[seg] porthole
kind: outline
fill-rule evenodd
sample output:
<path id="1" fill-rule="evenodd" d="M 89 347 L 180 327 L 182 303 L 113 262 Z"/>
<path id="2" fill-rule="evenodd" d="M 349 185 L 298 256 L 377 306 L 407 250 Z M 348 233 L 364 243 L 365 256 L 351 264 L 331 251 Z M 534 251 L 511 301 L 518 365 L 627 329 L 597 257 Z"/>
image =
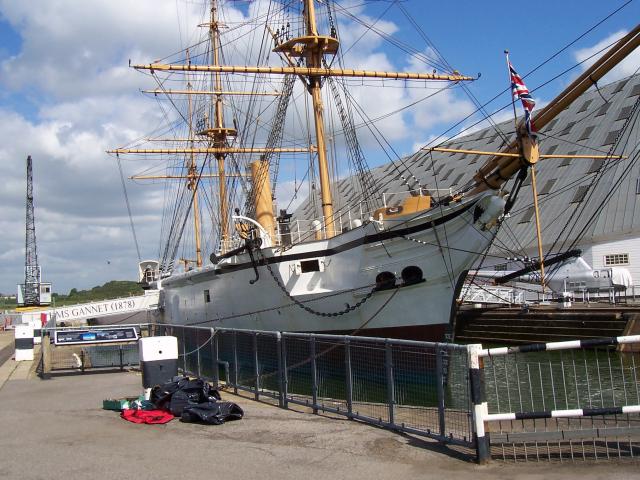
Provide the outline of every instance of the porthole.
<path id="1" fill-rule="evenodd" d="M 422 271 L 419 267 L 415 266 L 407 266 L 402 270 L 401 275 L 403 281 L 405 285 L 409 285 L 418 283 L 424 280 Z"/>
<path id="2" fill-rule="evenodd" d="M 376 290 L 383 290 L 393 288 L 395 287 L 396 279 L 395 275 L 393 273 L 386 271 L 379 273 L 376 277 Z"/>

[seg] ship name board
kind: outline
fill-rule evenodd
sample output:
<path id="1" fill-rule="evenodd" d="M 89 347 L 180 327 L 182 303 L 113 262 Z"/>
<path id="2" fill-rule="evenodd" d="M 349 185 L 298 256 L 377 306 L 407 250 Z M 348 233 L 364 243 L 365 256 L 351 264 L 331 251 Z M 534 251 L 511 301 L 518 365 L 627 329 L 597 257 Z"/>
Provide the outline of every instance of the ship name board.
<path id="1" fill-rule="evenodd" d="M 133 298 L 129 300 L 120 300 L 95 304 L 76 306 L 69 308 L 57 308 L 55 311 L 58 319 L 74 318 L 78 317 L 107 314 L 112 313 L 118 313 L 130 310 L 136 308 L 136 302 Z"/>

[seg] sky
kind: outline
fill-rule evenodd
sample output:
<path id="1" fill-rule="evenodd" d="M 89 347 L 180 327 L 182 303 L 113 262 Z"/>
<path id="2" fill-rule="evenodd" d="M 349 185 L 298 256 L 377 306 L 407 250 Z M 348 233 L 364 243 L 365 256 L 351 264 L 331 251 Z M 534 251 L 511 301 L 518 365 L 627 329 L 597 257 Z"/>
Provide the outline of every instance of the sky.
<path id="1" fill-rule="evenodd" d="M 13 293 L 24 277 L 25 159 L 30 154 L 34 161 L 34 187 L 37 248 L 44 281 L 52 282 L 54 291 L 65 294 L 72 288 L 87 289 L 113 279 L 136 279 L 138 262 L 117 163 L 104 152 L 155 129 L 162 119 L 155 102 L 140 94 L 139 89 L 152 87 L 148 78 L 129 68 L 127 63 L 146 63 L 181 49 L 190 38 L 189 28 L 202 6 L 200 0 L 90 0 L 82 2 L 75 0 L 0 0 L 0 163 L 3 179 L 0 191 L 0 293 Z M 352 0 L 339 2 L 356 16 L 372 22 L 395 37 L 426 53 L 425 34 L 455 69 L 480 78 L 468 86 L 482 104 L 507 88 L 507 77 L 503 50 L 510 49 L 512 62 L 521 75 L 525 75 L 624 4 L 623 0 L 571 0 L 561 1 L 539 0 L 528 5 L 499 0 L 484 2 L 465 0 L 450 2 L 420 0 L 359 2 Z M 540 88 L 543 83 L 587 58 L 634 27 L 640 16 L 640 0 L 634 0 L 525 79 L 539 105 L 546 103 L 584 69 L 582 65 Z M 461 89 L 450 89 L 419 105 L 416 113 L 382 122 L 379 127 L 401 154 L 410 154 L 474 111 L 473 104 Z M 146 187 L 127 181 L 127 191 L 143 259 L 158 257 L 163 194 L 159 186 Z M 423 71 L 425 67 L 368 35 L 349 51 L 349 57 L 365 68 Z M 419 93 L 399 90 L 383 98 L 357 90 L 358 103 L 376 116 L 393 110 Z M 607 77 L 607 82 L 635 73 L 640 65 L 640 54 L 637 50 L 623 65 Z M 358 38 L 360 27 L 349 17 L 340 24 L 341 42 Z M 491 112 L 509 103 L 509 93 L 504 93 L 486 108 Z M 246 2 L 232 2 L 244 15 L 252 6 Z M 387 160 L 373 152 L 369 164 L 374 166 Z M 402 11 L 409 10 L 420 30 L 413 28 Z M 126 176 L 134 173 L 135 166 L 123 164 Z"/>

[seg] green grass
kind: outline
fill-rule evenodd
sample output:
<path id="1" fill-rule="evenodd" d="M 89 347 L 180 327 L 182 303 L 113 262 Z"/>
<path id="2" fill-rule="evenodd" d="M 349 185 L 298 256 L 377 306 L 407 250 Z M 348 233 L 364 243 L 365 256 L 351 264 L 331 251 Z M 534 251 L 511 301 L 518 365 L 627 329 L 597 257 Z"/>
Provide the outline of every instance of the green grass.
<path id="1" fill-rule="evenodd" d="M 75 288 L 71 289 L 67 295 L 56 293 L 52 294 L 53 300 L 52 304 L 56 306 L 62 306 L 101 300 L 104 300 L 143 294 L 143 290 L 136 282 L 130 281 L 113 280 L 108 282 L 103 285 L 94 287 L 87 290 L 78 290 Z M 0 310 L 8 310 L 16 308 L 17 305 L 15 300 L 7 299 L 0 299 Z"/>

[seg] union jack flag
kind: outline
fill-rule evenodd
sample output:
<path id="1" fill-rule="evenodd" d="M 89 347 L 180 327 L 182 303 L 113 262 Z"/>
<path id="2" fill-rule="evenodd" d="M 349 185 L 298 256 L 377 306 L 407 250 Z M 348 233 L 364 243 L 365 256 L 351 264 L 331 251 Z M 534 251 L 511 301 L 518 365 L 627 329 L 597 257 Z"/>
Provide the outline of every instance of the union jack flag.
<path id="1" fill-rule="evenodd" d="M 515 70 L 510 62 L 509 63 L 510 74 L 512 91 L 514 98 L 520 99 L 525 112 L 525 125 L 530 136 L 535 137 L 535 128 L 531 120 L 531 113 L 535 105 L 535 102 L 530 94 L 528 89 L 519 75 Z"/>

